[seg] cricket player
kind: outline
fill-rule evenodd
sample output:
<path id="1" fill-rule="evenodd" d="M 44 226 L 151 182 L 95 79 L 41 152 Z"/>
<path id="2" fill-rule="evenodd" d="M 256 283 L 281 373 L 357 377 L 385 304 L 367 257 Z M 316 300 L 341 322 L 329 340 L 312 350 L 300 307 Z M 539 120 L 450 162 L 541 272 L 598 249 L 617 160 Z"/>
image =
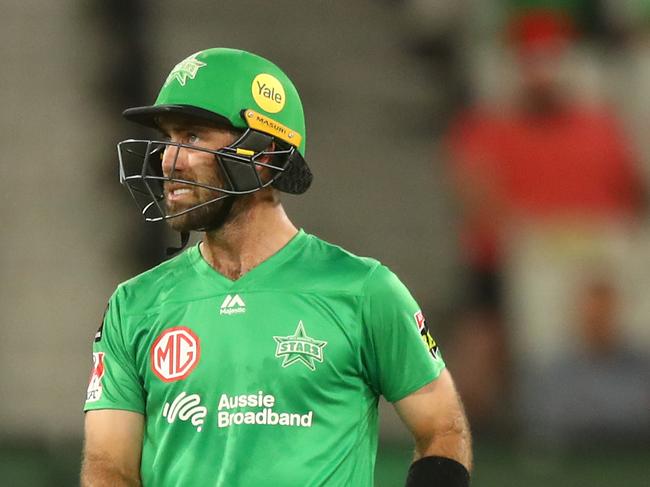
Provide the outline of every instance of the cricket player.
<path id="1" fill-rule="evenodd" d="M 284 211 L 278 193 L 305 193 L 313 177 L 305 161 L 306 136 L 302 104 L 293 83 L 276 65 L 252 53 L 216 47 L 193 54 L 173 67 L 153 105 L 125 110 L 125 118 L 160 130 L 161 140 L 130 140 L 119 143 L 120 178 L 137 201 L 146 221 L 165 221 L 181 234 L 184 247 L 190 231 L 204 232 L 199 244 L 117 287 L 93 343 L 93 368 L 87 392 L 82 486 L 215 487 L 253 487 L 372 486 L 377 445 L 379 396 L 391 401 L 415 440 L 415 457 L 406 480 L 406 486 L 467 487 L 471 465 L 470 432 L 452 380 L 416 302 L 394 274 L 374 259 L 358 257 L 296 228 Z"/>

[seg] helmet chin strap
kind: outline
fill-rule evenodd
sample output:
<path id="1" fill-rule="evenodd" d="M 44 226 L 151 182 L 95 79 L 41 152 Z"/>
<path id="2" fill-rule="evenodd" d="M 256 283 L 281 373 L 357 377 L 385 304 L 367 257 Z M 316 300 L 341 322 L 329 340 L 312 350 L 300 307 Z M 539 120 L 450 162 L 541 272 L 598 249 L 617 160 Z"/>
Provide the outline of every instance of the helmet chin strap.
<path id="1" fill-rule="evenodd" d="M 186 247 L 190 237 L 190 231 L 181 231 L 180 236 L 181 241 L 179 247 L 175 247 L 171 246 L 166 248 L 166 255 L 169 257 L 181 251 Z"/>

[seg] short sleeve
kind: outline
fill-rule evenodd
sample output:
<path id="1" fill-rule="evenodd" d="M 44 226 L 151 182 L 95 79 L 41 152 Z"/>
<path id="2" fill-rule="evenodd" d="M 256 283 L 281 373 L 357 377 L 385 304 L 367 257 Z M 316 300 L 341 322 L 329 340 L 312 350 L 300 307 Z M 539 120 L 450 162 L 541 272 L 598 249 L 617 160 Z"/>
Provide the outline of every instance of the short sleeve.
<path id="1" fill-rule="evenodd" d="M 120 314 L 119 288 L 109 302 L 103 321 L 95 336 L 93 346 L 93 365 L 88 387 L 84 411 L 100 409 L 120 409 L 144 413 L 144 394 L 143 385 L 135 366 L 134 354 L 129 350 L 123 335 L 124 330 Z"/>
<path id="2" fill-rule="evenodd" d="M 424 317 L 418 305 L 407 289 L 395 275 L 386 266 L 378 266 L 372 273 L 365 284 L 362 309 L 363 333 L 361 348 L 361 359 L 368 382 L 375 392 L 382 395 L 390 402 L 398 401 L 437 378 L 445 366 L 439 350 L 427 327 Z"/>

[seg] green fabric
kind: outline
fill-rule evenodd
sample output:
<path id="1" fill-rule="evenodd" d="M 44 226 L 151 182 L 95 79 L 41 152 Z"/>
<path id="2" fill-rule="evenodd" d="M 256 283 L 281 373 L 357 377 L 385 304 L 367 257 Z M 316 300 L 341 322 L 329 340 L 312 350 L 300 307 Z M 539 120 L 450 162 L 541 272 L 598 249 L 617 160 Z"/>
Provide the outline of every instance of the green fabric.
<path id="1" fill-rule="evenodd" d="M 585 0 L 508 0 L 507 3 L 510 7 L 517 10 L 540 9 L 551 9 L 561 11 L 565 11 L 572 14 L 582 11 L 586 3 L 589 3 Z"/>
<path id="2" fill-rule="evenodd" d="M 305 123 L 302 103 L 294 84 L 280 68 L 266 59 L 246 51 L 224 48 L 212 48 L 193 54 L 176 65 L 169 74 L 155 102 L 155 106 L 170 105 L 188 105 L 205 109 L 228 118 L 234 126 L 243 129 L 248 127 L 239 113 L 244 109 L 252 109 L 272 119 L 301 134 L 302 140 L 298 149 L 304 158 L 306 149 Z M 269 82 L 268 76 L 274 78 L 276 83 Z"/>
<path id="3" fill-rule="evenodd" d="M 599 3 L 592 0 L 507 0 L 506 4 L 509 8 L 511 14 L 519 14 L 534 10 L 549 10 L 566 14 L 576 26 L 579 33 L 589 34 L 597 31 L 603 27 L 600 25 L 602 16 L 600 10 Z"/>
<path id="4" fill-rule="evenodd" d="M 423 332 L 416 302 L 394 274 L 375 260 L 358 257 L 301 231 L 283 249 L 235 282 L 223 277 L 204 261 L 197 245 L 171 260 L 119 286 L 110 301 L 101 336 L 94 342 L 93 355 L 103 354 L 100 369 L 93 374 L 85 409 L 125 409 L 146 414 L 141 473 L 144 486 L 166 487 L 196 485 L 227 487 L 264 485 L 293 486 L 372 486 L 377 442 L 377 406 L 379 394 L 395 402 L 438 377 L 445 365 L 436 349 L 431 353 L 422 341 Z M 198 359 L 181 380 L 163 381 L 174 364 L 190 364 L 196 355 Z M 183 326 L 181 345 L 174 349 L 164 337 Z M 192 332 L 200 346 L 187 348 Z"/>

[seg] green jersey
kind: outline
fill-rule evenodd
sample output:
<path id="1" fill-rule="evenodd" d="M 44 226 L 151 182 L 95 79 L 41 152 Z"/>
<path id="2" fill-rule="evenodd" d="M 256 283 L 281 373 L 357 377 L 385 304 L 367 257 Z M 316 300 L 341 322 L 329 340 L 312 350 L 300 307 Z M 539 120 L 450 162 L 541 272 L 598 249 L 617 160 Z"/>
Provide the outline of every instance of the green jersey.
<path id="1" fill-rule="evenodd" d="M 202 257 L 198 246 L 120 285 L 112 297 L 93 346 L 93 369 L 84 410 L 115 409 L 134 411 L 145 415 L 141 470 L 142 485 L 158 487 L 203 486 L 225 487 L 275 485 L 286 487 L 335 486 L 372 486 L 378 429 L 377 407 L 380 394 L 394 403 L 437 378 L 445 366 L 416 303 L 395 275 L 375 260 L 358 257 L 301 231 L 280 251 L 234 282 L 215 271 Z"/>

